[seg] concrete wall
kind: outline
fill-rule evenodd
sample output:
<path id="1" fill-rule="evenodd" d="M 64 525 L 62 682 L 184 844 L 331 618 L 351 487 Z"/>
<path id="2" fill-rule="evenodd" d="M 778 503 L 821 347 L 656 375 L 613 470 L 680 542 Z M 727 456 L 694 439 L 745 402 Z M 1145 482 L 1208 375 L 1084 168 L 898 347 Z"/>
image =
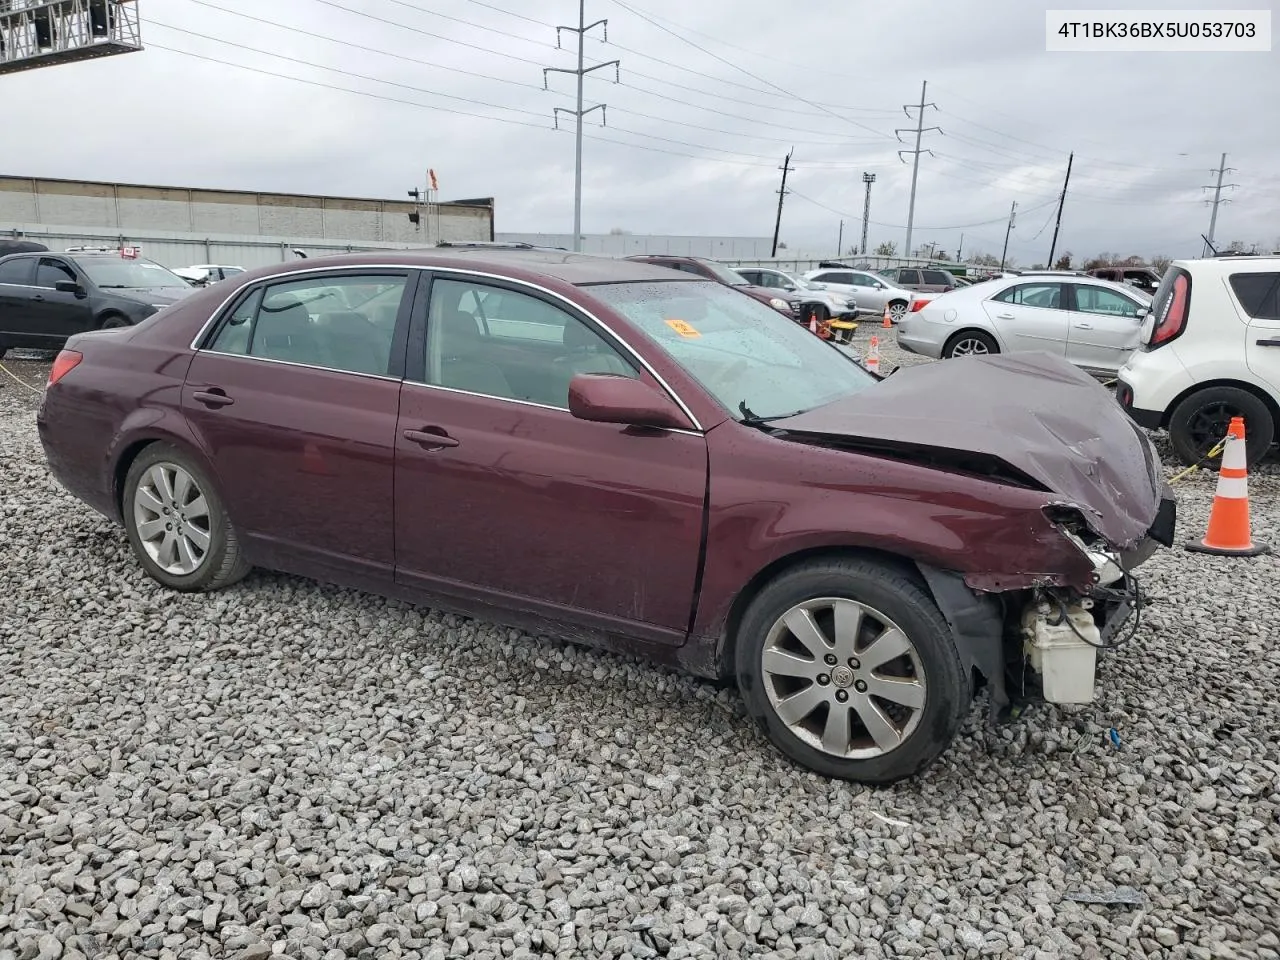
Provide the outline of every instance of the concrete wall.
<path id="1" fill-rule="evenodd" d="M 76 232 L 112 231 L 117 234 L 191 233 L 215 239 L 229 236 L 270 238 L 292 243 L 305 238 L 348 243 L 426 244 L 441 239 L 459 241 L 491 239 L 494 213 L 491 207 L 444 203 L 423 211 L 421 228 L 415 228 L 407 216 L 416 209 L 412 202 L 276 194 L 9 177 L 0 177 L 0 234 L 9 234 L 20 225 L 63 228 L 69 226 Z"/>
<path id="2" fill-rule="evenodd" d="M 583 235 L 582 252 L 615 256 L 625 256 L 639 254 L 661 254 L 705 257 L 726 260 L 732 259 L 770 257 L 772 238 L 696 236 L 629 235 L 606 234 L 602 235 Z M 500 233 L 494 238 L 499 241 L 529 243 L 534 245 L 572 249 L 572 234 L 534 233 Z"/>

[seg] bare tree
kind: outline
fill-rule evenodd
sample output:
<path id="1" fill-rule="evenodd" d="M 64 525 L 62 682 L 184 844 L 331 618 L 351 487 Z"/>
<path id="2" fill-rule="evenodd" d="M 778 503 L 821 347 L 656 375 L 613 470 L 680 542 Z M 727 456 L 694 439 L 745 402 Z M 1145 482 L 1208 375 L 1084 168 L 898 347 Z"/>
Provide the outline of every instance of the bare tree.
<path id="1" fill-rule="evenodd" d="M 879 244 L 874 251 L 875 255 L 883 257 L 895 257 L 897 251 L 896 242 L 890 241 L 886 241 Z"/>
<path id="2" fill-rule="evenodd" d="M 1054 269 L 1059 270 L 1072 270 L 1072 255 L 1070 251 L 1065 251 L 1054 264 Z"/>

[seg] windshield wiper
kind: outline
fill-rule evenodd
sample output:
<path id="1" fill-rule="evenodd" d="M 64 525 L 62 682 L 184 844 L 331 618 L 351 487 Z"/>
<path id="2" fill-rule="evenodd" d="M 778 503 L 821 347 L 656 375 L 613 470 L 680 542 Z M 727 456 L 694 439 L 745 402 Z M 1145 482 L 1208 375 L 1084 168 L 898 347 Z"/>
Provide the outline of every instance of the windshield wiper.
<path id="1" fill-rule="evenodd" d="M 806 408 L 783 414 L 766 417 L 761 417 L 753 413 L 749 408 L 745 400 L 739 403 L 739 410 L 742 415 L 742 423 L 753 427 L 766 425 L 781 420 L 790 418 L 806 412 Z"/>
<path id="2" fill-rule="evenodd" d="M 131 289 L 131 285 L 119 284 L 98 284 L 99 288 L 104 289 Z"/>

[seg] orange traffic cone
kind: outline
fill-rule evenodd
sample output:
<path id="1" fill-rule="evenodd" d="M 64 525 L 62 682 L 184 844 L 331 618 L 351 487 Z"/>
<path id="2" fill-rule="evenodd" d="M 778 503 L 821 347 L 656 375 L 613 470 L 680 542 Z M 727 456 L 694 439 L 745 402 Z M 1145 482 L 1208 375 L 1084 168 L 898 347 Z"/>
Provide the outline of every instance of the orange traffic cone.
<path id="1" fill-rule="evenodd" d="M 879 368 L 879 340 L 877 336 L 873 335 L 870 340 L 869 348 L 866 356 L 864 360 L 864 364 L 868 370 L 878 374 Z"/>
<path id="2" fill-rule="evenodd" d="M 1186 548 L 1192 551 L 1217 555 L 1238 556 L 1255 556 L 1269 551 L 1269 546 L 1252 541 L 1247 484 L 1247 467 L 1245 423 L 1242 417 L 1232 417 L 1223 453 L 1219 477 L 1206 535 L 1201 541 L 1186 544 Z"/>
<path id="3" fill-rule="evenodd" d="M 889 305 L 887 303 L 883 315 L 882 327 L 887 329 L 893 326 Z"/>
<path id="4" fill-rule="evenodd" d="M 809 329 L 811 333 L 817 334 L 819 333 L 817 321 L 815 314 L 811 314 Z"/>

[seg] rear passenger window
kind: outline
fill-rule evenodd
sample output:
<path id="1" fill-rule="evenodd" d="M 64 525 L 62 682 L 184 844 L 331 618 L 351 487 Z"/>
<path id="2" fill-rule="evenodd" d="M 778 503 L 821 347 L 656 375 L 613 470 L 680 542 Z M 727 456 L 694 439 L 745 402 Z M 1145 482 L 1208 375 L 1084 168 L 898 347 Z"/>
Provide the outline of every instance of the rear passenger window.
<path id="1" fill-rule="evenodd" d="M 352 372 L 379 375 L 388 374 L 394 325 L 407 281 L 405 276 L 341 276 L 309 279 L 275 284 L 256 291 L 231 313 L 209 347 L 215 351 Z"/>
<path id="2" fill-rule="evenodd" d="M 30 284 L 34 258 L 21 258 L 0 263 L 0 284 L 26 285 Z"/>
<path id="3" fill-rule="evenodd" d="M 1234 274 L 1230 277 L 1231 287 L 1244 310 L 1253 319 L 1280 319 L 1280 272 L 1260 273 Z"/>
<path id="4" fill-rule="evenodd" d="M 917 285 L 921 284 L 919 272 L 915 270 L 904 270 L 899 271 L 899 282 L 906 285 Z"/>
<path id="5" fill-rule="evenodd" d="M 942 271 L 926 270 L 923 273 L 925 283 L 936 285 L 951 285 L 950 275 Z"/>

